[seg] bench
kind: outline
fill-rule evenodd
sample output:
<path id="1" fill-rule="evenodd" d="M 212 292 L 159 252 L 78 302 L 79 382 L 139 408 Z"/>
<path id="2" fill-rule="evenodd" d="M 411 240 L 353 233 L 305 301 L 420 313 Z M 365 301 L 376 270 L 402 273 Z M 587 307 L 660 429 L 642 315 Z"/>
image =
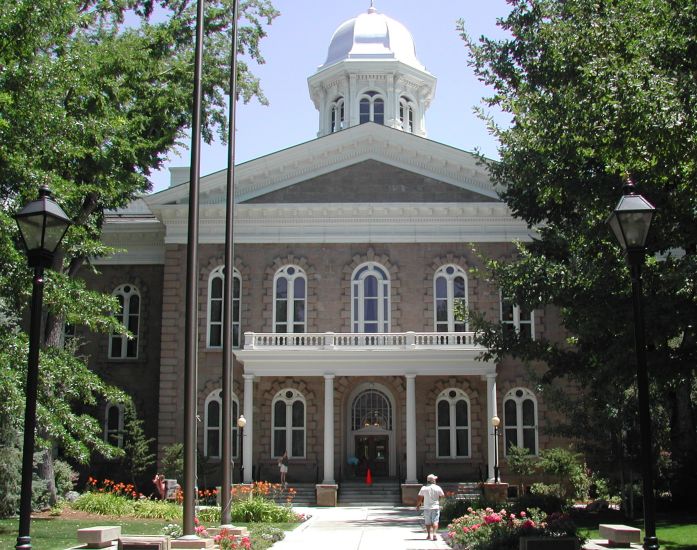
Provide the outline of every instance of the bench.
<path id="1" fill-rule="evenodd" d="M 632 543 L 636 543 L 640 542 L 641 531 L 637 528 L 619 524 L 600 524 L 599 529 L 600 537 L 608 540 L 608 544 L 610 547 L 621 548 L 630 548 Z"/>
<path id="2" fill-rule="evenodd" d="M 104 548 L 111 547 L 113 542 L 119 538 L 121 534 L 121 526 L 94 526 L 92 527 L 82 528 L 77 530 L 77 538 L 79 543 L 84 544 L 86 548 Z"/>

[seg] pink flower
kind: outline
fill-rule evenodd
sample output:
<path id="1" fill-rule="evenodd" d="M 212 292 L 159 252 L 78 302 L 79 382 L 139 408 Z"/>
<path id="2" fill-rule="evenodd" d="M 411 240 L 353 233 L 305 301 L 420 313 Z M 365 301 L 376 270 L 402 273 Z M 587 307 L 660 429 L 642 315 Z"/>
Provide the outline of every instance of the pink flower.
<path id="1" fill-rule="evenodd" d="M 535 527 L 536 526 L 535 522 L 529 519 L 528 519 L 522 524 L 522 528 L 525 529 L 530 529 Z"/>
<path id="2" fill-rule="evenodd" d="M 484 519 L 485 523 L 490 524 L 497 523 L 501 522 L 501 518 L 502 519 L 500 515 L 496 513 L 491 513 L 484 517 Z"/>
<path id="3" fill-rule="evenodd" d="M 524 517 L 522 518 L 526 517 L 526 513 L 525 511 L 521 511 L 519 515 L 521 516 L 519 517 Z"/>

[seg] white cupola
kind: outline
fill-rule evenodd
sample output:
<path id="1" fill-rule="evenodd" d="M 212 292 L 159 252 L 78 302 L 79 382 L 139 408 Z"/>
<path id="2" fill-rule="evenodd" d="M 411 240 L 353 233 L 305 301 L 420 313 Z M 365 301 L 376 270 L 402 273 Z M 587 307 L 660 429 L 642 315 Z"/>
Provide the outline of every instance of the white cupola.
<path id="1" fill-rule="evenodd" d="M 311 97 L 320 114 L 318 136 L 323 136 L 365 122 L 373 122 L 395 128 L 421 136 L 426 136 L 424 114 L 434 96 L 436 80 L 419 61 L 416 55 L 413 37 L 404 25 L 378 12 L 371 1 L 371 7 L 364 13 L 341 24 L 332 36 L 326 60 L 308 80 Z"/>

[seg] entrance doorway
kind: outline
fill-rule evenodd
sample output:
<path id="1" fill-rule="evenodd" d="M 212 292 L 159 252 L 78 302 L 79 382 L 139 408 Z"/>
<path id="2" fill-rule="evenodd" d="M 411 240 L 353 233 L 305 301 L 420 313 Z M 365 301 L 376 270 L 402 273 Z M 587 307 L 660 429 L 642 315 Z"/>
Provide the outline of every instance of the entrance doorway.
<path id="1" fill-rule="evenodd" d="M 362 477 L 366 475 L 367 468 L 370 468 L 373 477 L 387 477 L 389 474 L 389 437 L 386 435 L 357 435 L 355 438 L 355 446 L 356 456 L 359 461 L 357 470 L 357 474 Z"/>

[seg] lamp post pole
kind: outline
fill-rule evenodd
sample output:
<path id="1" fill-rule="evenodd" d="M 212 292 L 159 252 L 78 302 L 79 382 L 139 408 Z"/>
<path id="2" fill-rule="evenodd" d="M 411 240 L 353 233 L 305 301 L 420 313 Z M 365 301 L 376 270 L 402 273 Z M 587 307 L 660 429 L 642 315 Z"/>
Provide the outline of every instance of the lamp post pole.
<path id="1" fill-rule="evenodd" d="M 244 429 L 246 422 L 244 415 L 240 415 L 237 421 L 239 432 L 239 450 L 241 459 L 240 460 L 240 483 L 244 483 L 244 470 L 243 447 L 244 441 L 243 437 Z"/>
<path id="2" fill-rule="evenodd" d="M 500 418 L 497 416 L 493 416 L 491 420 L 494 432 L 494 480 L 497 485 L 499 482 L 499 475 L 498 452 L 498 428 L 500 424 Z"/>
<path id="3" fill-rule="evenodd" d="M 20 502 L 20 515 L 16 550 L 32 550 L 30 533 L 33 459 L 35 443 L 36 414 L 38 390 L 39 358 L 41 335 L 44 277 L 44 269 L 52 265 L 55 251 L 59 246 L 70 224 L 69 220 L 65 213 L 52 198 L 49 189 L 43 185 L 40 190 L 38 199 L 29 203 L 15 216 L 23 243 L 27 251 L 28 263 L 34 270 L 30 316 L 29 347 L 27 374 Z"/>
<path id="4" fill-rule="evenodd" d="M 646 250 L 645 246 L 655 209 L 644 197 L 636 193 L 635 187 L 631 180 L 623 187 L 623 196 L 608 219 L 608 223 L 621 246 L 626 252 L 631 274 L 634 320 L 635 344 L 637 367 L 637 381 L 643 491 L 644 523 L 644 550 L 659 550 L 659 545 L 656 534 L 655 507 L 653 488 L 652 443 L 648 377 L 644 320 L 642 302 L 641 268 L 644 261 Z"/>

